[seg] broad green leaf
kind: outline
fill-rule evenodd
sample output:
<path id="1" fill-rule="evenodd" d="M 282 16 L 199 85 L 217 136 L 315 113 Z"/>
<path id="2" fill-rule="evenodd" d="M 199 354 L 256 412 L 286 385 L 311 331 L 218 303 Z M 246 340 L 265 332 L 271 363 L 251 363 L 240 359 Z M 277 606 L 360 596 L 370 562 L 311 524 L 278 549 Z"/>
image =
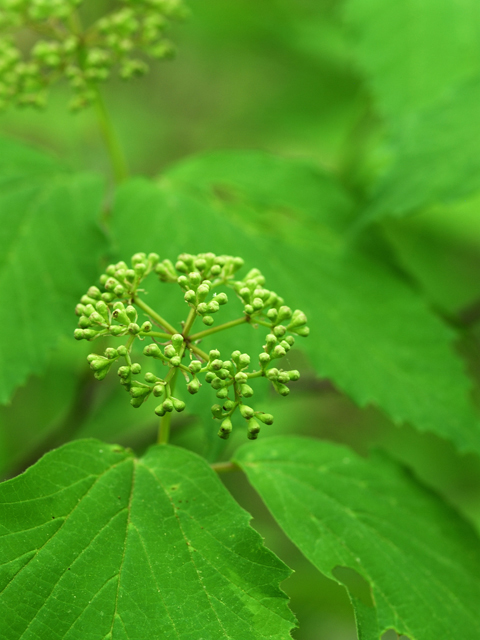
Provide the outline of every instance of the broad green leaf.
<path id="1" fill-rule="evenodd" d="M 171 446 L 155 446 L 140 460 L 124 449 L 92 440 L 73 442 L 47 455 L 19 477 L 0 485 L 0 614 L 2 637 L 6 640 L 57 638 L 64 640 L 170 640 L 216 640 L 220 638 L 288 639 L 295 622 L 279 585 L 290 573 L 287 567 L 263 546 L 261 538 L 249 525 L 249 515 L 241 509 L 206 462 L 194 454 Z"/>
<path id="2" fill-rule="evenodd" d="M 478 78 L 451 91 L 431 108 L 416 112 L 402 120 L 395 128 L 391 142 L 393 161 L 378 182 L 373 194 L 373 201 L 364 213 L 364 221 L 369 222 L 385 215 L 402 216 L 431 204 L 454 201 L 480 190 L 480 113 L 478 107 L 480 100 L 480 81 Z"/>
<path id="3" fill-rule="evenodd" d="M 350 26 L 356 60 L 364 74 L 383 115 L 392 120 L 436 103 L 449 88 L 480 72 L 480 6 L 476 0 L 423 0 L 417 3 L 406 0 L 387 2 L 380 0 L 347 0 L 344 11 L 347 22 Z"/>
<path id="4" fill-rule="evenodd" d="M 336 567 L 348 567 L 362 576 L 370 584 L 373 602 L 369 608 L 364 602 L 360 607 L 360 622 L 366 627 L 362 639 L 375 640 L 391 627 L 413 640 L 437 640 L 441 638 L 475 638 L 478 633 L 478 604 L 480 600 L 480 541 L 471 526 L 434 494 L 415 481 L 407 472 L 388 459 L 377 457 L 366 460 L 342 446 L 304 438 L 276 437 L 240 448 L 235 458 L 283 530 L 315 566 L 327 576 L 338 581 L 333 572 Z"/>
<path id="5" fill-rule="evenodd" d="M 3 365 L 0 375 L 0 403 L 8 401 L 14 389 L 24 382 L 30 373 L 39 373 L 47 363 L 49 354 L 61 335 L 70 335 L 75 325 L 73 310 L 79 297 L 93 281 L 98 271 L 98 259 L 105 246 L 98 223 L 103 194 L 102 180 L 93 174 L 70 174 L 61 168 L 49 157 L 11 141 L 2 141 L 2 160 L 0 164 L 0 296 L 3 301 L 0 311 L 1 334 L 0 343 L 0 359 Z"/>
<path id="6" fill-rule="evenodd" d="M 480 188 L 480 117 L 478 109 L 480 94 L 480 5 L 474 0 L 425 0 L 413 3 L 407 0 L 386 3 L 379 0 L 348 0 L 345 6 L 346 18 L 352 29 L 356 62 L 362 71 L 373 95 L 374 103 L 384 120 L 388 141 L 389 163 L 373 188 L 373 201 L 365 210 L 364 223 L 387 215 L 403 215 L 429 205 L 457 199 Z"/>
<path id="7" fill-rule="evenodd" d="M 265 274 L 268 285 L 285 298 L 288 304 L 305 310 L 310 318 L 311 334 L 307 340 L 298 339 L 297 344 L 306 350 L 320 375 L 329 378 L 361 406 L 373 404 L 382 408 L 398 423 L 408 422 L 422 431 L 431 431 L 454 442 L 460 450 L 480 451 L 480 424 L 469 397 L 470 387 L 462 362 L 453 351 L 454 333 L 443 324 L 399 275 L 374 256 L 346 246 L 341 229 L 349 210 L 348 199 L 334 182 L 324 189 L 325 176 L 319 177 L 316 198 L 306 199 L 306 189 L 296 190 L 294 179 L 287 194 L 281 187 L 288 182 L 282 169 L 277 186 L 273 178 L 279 159 L 263 154 L 271 200 L 268 204 L 257 154 L 251 153 L 257 179 L 253 181 L 246 161 L 247 155 L 241 152 L 238 163 L 232 154 L 226 154 L 223 175 L 220 161 L 205 160 L 213 178 L 208 182 L 207 170 L 201 171 L 202 158 L 193 159 L 167 173 L 158 185 L 146 180 L 133 180 L 119 190 L 113 212 L 112 227 L 119 259 L 126 259 L 137 251 L 156 251 L 173 260 L 181 251 L 209 251 L 238 254 L 245 258 L 247 268 L 259 266 Z M 158 290 L 160 308 L 166 313 L 170 303 L 169 288 L 152 283 L 151 290 Z M 214 348 L 222 338 L 227 349 L 231 334 L 223 333 L 204 340 L 205 348 Z M 289 213 L 281 223 L 273 213 L 283 207 Z M 292 176 L 301 171 L 294 161 L 282 161 L 292 165 Z M 330 223 L 337 205 L 340 224 Z M 291 229 L 292 244 L 281 239 Z M 271 234 L 267 236 L 265 219 L 271 220 Z M 218 185 L 222 186 L 222 198 L 218 197 Z M 315 173 L 308 169 L 309 180 Z"/>

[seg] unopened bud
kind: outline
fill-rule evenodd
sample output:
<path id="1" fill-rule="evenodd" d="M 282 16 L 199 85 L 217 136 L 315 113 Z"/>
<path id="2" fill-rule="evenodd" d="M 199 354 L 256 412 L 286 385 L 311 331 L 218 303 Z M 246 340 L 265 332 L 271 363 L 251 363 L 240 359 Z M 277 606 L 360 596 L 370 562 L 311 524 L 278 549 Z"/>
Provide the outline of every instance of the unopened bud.
<path id="1" fill-rule="evenodd" d="M 247 435 L 248 439 L 254 440 L 258 438 L 258 434 L 260 431 L 260 427 L 259 423 L 254 419 L 256 418 L 251 418 L 248 423 Z"/>
<path id="2" fill-rule="evenodd" d="M 247 419 L 247 420 L 251 419 L 254 415 L 254 410 L 250 407 L 246 405 L 242 404 L 239 406 L 239 410 L 243 418 Z"/>
<path id="3" fill-rule="evenodd" d="M 271 425 L 273 424 L 274 420 L 273 416 L 271 414 L 263 413 L 258 413 L 257 412 L 256 417 L 257 418 L 263 422 L 264 424 Z"/>
<path id="4" fill-rule="evenodd" d="M 240 388 L 242 397 L 248 397 L 246 398 L 253 396 L 254 393 L 252 388 L 249 385 L 245 384 L 241 384 Z"/>
<path id="5" fill-rule="evenodd" d="M 176 398 L 172 397 L 171 399 L 173 404 L 174 409 L 178 412 L 182 412 L 185 408 L 186 406 L 185 402 L 182 401 Z"/>
<path id="6" fill-rule="evenodd" d="M 187 389 L 190 394 L 196 394 L 199 390 L 201 385 L 199 380 L 197 379 L 199 378 L 193 378 L 187 385 Z"/>
<path id="7" fill-rule="evenodd" d="M 219 437 L 223 439 L 228 439 L 232 430 L 232 423 L 230 418 L 225 418 L 222 422 L 218 433 Z"/>

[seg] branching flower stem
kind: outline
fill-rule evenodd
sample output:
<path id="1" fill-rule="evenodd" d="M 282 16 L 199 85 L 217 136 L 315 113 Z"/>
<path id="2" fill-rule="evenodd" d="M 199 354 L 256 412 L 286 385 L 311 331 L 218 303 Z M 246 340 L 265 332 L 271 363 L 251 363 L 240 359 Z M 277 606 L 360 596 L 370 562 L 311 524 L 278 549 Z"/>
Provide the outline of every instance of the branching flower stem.
<path id="1" fill-rule="evenodd" d="M 244 316 L 235 320 L 231 321 L 225 323 L 197 333 L 190 336 L 190 341 L 195 341 L 224 330 L 249 322 L 249 316 Z"/>
<path id="2" fill-rule="evenodd" d="M 137 296 L 134 297 L 134 303 L 140 308 L 149 316 L 165 329 L 172 335 L 178 333 L 177 329 L 164 319 L 155 311 L 153 309 Z"/>

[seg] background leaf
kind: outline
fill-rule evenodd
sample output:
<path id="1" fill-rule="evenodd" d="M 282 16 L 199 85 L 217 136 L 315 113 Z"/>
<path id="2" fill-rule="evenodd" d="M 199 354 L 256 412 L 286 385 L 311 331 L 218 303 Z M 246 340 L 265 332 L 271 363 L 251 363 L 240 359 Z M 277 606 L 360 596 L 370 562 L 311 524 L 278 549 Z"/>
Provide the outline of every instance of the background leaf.
<path id="1" fill-rule="evenodd" d="M 45 456 L 22 475 L 0 486 L 1 529 L 0 606 L 4 640 L 50 635 L 67 640 L 174 638 L 188 640 L 227 638 L 265 638 L 288 639 L 295 621 L 277 584 L 290 575 L 287 567 L 263 546 L 260 536 L 249 527 L 249 516 L 236 503 L 204 460 L 182 449 L 156 445 L 140 460 L 118 447 L 91 440 L 73 442 Z"/>
<path id="2" fill-rule="evenodd" d="M 0 341 L 0 358 L 3 364 L 0 374 L 0 402 L 7 402 L 15 388 L 24 382 L 30 373 L 39 373 L 47 363 L 49 354 L 61 335 L 71 334 L 75 326 L 74 307 L 79 298 L 93 281 L 98 272 L 99 257 L 106 247 L 98 224 L 103 194 L 103 181 L 93 174 L 70 174 L 49 157 L 13 141 L 5 141 L 0 164 L 0 241 L 2 248 L 0 259 L 0 296 L 3 301 L 0 311 L 1 334 Z"/>
<path id="3" fill-rule="evenodd" d="M 470 386 L 461 361 L 451 350 L 455 334 L 438 319 L 398 273 L 372 252 L 348 246 L 343 230 L 351 211 L 351 203 L 339 185 L 305 164 L 251 152 L 251 168 L 243 151 L 238 159 L 232 153 L 206 157 L 207 172 L 201 170 L 202 158 L 196 158 L 166 174 L 159 184 L 140 179 L 130 182 L 119 190 L 114 208 L 112 227 L 119 259 L 125 259 L 137 251 L 160 251 L 168 240 L 168 257 L 173 259 L 182 251 L 211 251 L 243 255 L 248 268 L 259 266 L 265 274 L 268 286 L 279 292 L 291 306 L 297 306 L 307 312 L 312 330 L 308 343 L 299 340 L 297 345 L 306 347 L 318 373 L 331 379 L 362 406 L 372 403 L 382 408 L 398 423 L 408 421 L 421 430 L 429 430 L 453 441 L 460 450 L 480 451 L 480 424 L 469 397 Z M 170 288 L 163 286 L 156 294 L 163 310 L 176 299 L 181 301 L 178 322 L 185 313 L 185 302 Z M 296 190 L 297 177 L 304 170 L 303 184 L 311 184 L 309 189 Z M 217 345 L 220 334 L 204 341 L 209 349 Z M 272 199 L 268 201 L 262 186 L 264 172 Z M 252 332 L 250 327 L 243 327 L 246 348 Z M 294 179 L 286 179 L 289 165 Z M 263 173 L 258 170 L 260 165 L 269 166 Z"/>
<path id="4" fill-rule="evenodd" d="M 372 640 L 391 627 L 414 640 L 436 640 L 440 637 L 474 638 L 478 630 L 478 604 L 480 596 L 480 542 L 473 530 L 457 513 L 391 461 L 381 458 L 363 459 L 345 447 L 304 438 L 276 437 L 243 447 L 235 454 L 235 462 L 240 465 L 283 530 L 318 569 L 334 580 L 335 567 L 350 567 L 369 582 L 376 611 L 371 606 L 370 623 L 377 617 L 379 634 L 363 636 Z M 364 622 L 368 608 L 364 603 L 361 613 Z"/>

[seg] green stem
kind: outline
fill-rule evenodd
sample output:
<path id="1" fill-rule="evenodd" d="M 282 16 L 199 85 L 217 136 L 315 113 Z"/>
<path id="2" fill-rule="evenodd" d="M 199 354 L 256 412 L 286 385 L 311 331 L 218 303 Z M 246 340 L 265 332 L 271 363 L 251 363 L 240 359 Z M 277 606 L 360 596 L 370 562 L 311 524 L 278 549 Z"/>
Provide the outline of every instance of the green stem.
<path id="1" fill-rule="evenodd" d="M 93 87 L 95 94 L 95 105 L 99 124 L 108 152 L 116 182 L 120 183 L 128 178 L 128 169 L 126 159 L 119 141 L 111 121 L 103 99 L 97 87 Z"/>
<path id="2" fill-rule="evenodd" d="M 265 376 L 265 372 L 264 370 L 260 370 L 260 371 L 253 372 L 251 373 L 247 373 L 247 375 L 249 379 Z"/>
<path id="3" fill-rule="evenodd" d="M 218 332 L 249 322 L 249 318 L 245 315 L 244 317 L 225 323 L 197 333 L 190 336 L 190 341 L 195 341 L 203 338 Z"/>
<path id="4" fill-rule="evenodd" d="M 171 334 L 175 334 L 180 333 L 172 325 L 165 320 L 157 313 L 142 300 L 135 295 L 134 300 L 135 304 L 139 307 L 149 316 L 164 328 Z"/>
<path id="5" fill-rule="evenodd" d="M 205 352 L 194 345 L 190 344 L 188 348 L 201 358 L 207 363 L 209 359 L 209 355 Z"/>
<path id="6" fill-rule="evenodd" d="M 169 439 L 172 414 L 174 412 L 167 412 L 161 419 L 159 429 L 157 442 L 160 444 L 167 444 Z M 171 369 L 165 380 L 167 382 L 166 393 L 168 398 L 173 392 L 175 388 L 175 384 L 177 376 L 178 370 L 176 367 L 175 369 Z"/>
<path id="7" fill-rule="evenodd" d="M 186 337 L 188 336 L 189 332 L 193 325 L 195 321 L 196 317 L 196 310 L 193 308 L 191 308 L 184 327 L 183 336 Z"/>
<path id="8" fill-rule="evenodd" d="M 210 465 L 212 469 L 213 470 L 217 473 L 225 473 L 235 471 L 239 471 L 240 469 L 235 463 L 231 462 L 221 462 L 217 463 L 214 463 Z"/>
<path id="9" fill-rule="evenodd" d="M 147 332 L 141 331 L 138 335 L 142 337 L 149 337 L 159 338 L 163 339 L 168 340 L 171 338 L 171 334 L 164 333 L 153 331 Z"/>

